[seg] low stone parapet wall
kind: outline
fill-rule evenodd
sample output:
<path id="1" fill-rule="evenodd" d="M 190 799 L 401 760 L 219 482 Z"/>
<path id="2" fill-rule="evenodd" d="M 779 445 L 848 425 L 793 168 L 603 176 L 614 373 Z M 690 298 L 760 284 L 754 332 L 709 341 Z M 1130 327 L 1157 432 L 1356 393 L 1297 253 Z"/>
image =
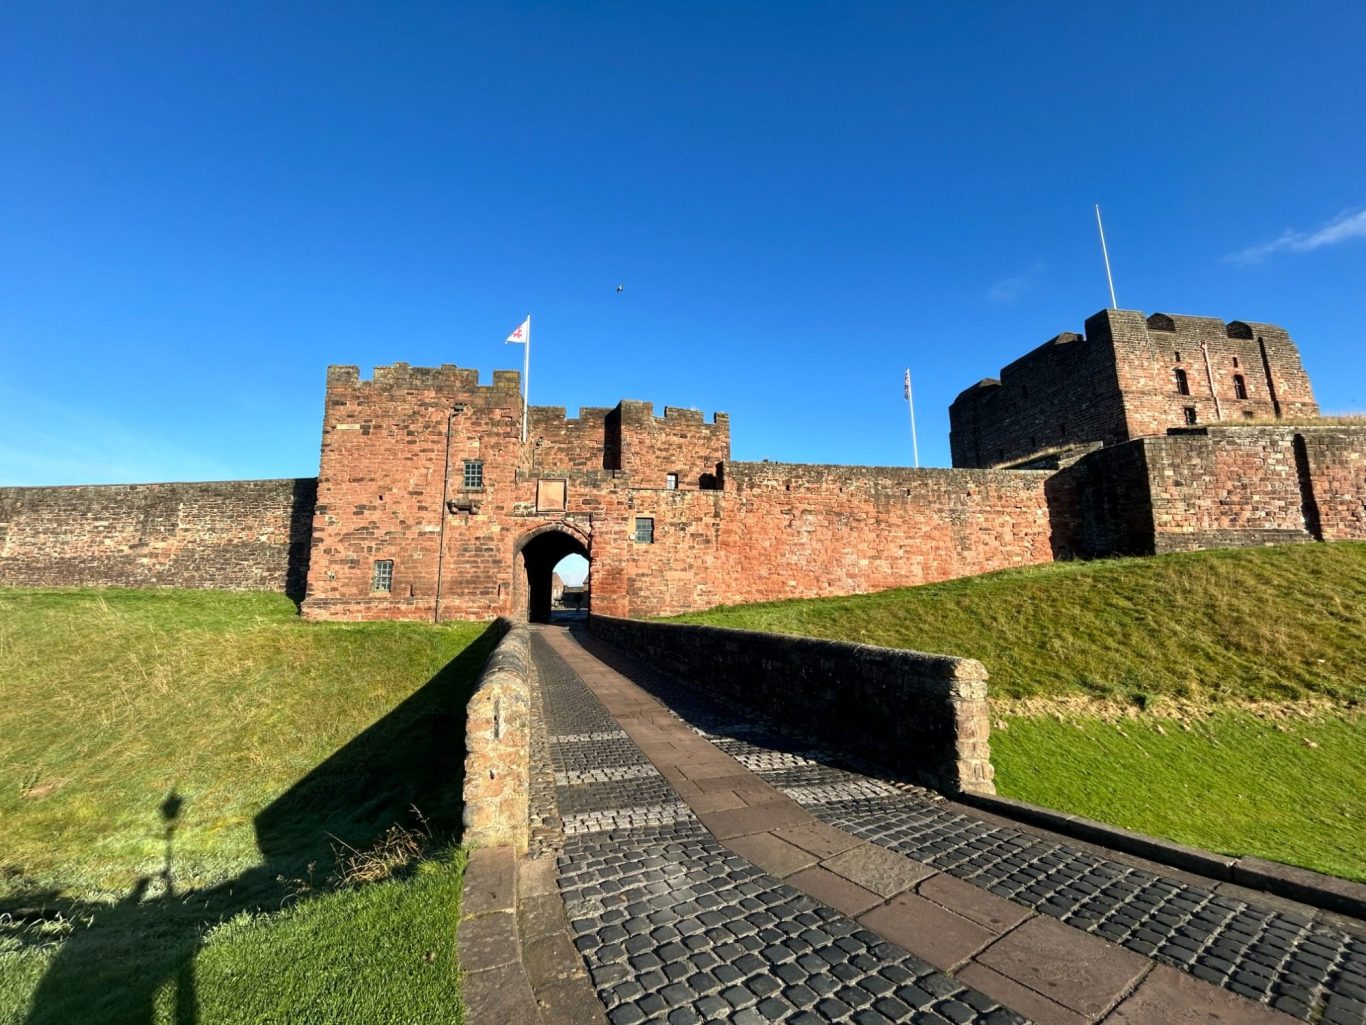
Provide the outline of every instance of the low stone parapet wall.
<path id="1" fill-rule="evenodd" d="M 990 758 L 986 668 L 973 659 L 833 641 L 697 625 L 649 622 L 592 614 L 590 631 L 655 667 L 721 699 L 747 707 L 794 732 L 804 733 L 837 750 L 868 758 L 941 790 L 995 793 Z"/>
<path id="2" fill-rule="evenodd" d="M 494 626 L 505 633 L 486 664 L 467 707 L 463 796 L 463 843 L 474 846 L 509 846 L 524 852 L 528 839 L 531 671 L 530 634 L 527 626 L 501 617 Z"/>

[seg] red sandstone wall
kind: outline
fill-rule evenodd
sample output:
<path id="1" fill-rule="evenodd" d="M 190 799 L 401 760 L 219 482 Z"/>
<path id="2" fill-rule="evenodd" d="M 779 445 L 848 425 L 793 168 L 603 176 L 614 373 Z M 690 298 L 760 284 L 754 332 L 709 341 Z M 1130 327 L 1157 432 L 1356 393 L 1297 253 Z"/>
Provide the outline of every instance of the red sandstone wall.
<path id="1" fill-rule="evenodd" d="M 1318 427 L 1297 430 L 1301 451 L 1299 456 L 1312 479 L 1313 506 L 1311 516 L 1316 516 L 1322 540 L 1366 540 L 1366 428 Z"/>
<path id="2" fill-rule="evenodd" d="M 1248 427 L 1174 434 L 1144 442 L 1150 484 L 1157 552 L 1312 540 L 1306 528 L 1301 488 L 1290 431 L 1277 427 L 1262 428 Z"/>
<path id="3" fill-rule="evenodd" d="M 961 393 L 950 408 L 952 454 L 955 466 L 992 466 L 1022 460 L 1042 450 L 1098 441 L 1110 446 L 1134 438 L 1164 434 L 1169 428 L 1186 426 L 1188 407 L 1200 424 L 1239 423 L 1249 420 L 1302 419 L 1318 416 L 1318 409 L 1297 348 L 1284 330 L 1273 325 L 1159 314 L 1148 317 L 1137 311 L 1105 310 L 1086 320 L 1085 335 L 1063 334 L 1004 368 L 999 381 L 990 378 Z M 1179 394 L 1176 370 L 1185 372 L 1189 395 Z M 1241 377 L 1248 398 L 1237 399 L 1235 376 Z"/>
<path id="4" fill-rule="evenodd" d="M 941 580 L 1010 566 L 1052 561 L 1054 540 L 1045 491 L 1048 473 L 1032 471 L 958 471 L 763 463 L 729 463 L 725 493 L 629 489 L 616 494 L 613 513 L 594 523 L 592 607 L 607 615 L 640 616 L 669 614 L 721 604 L 856 593 Z M 655 544 L 645 546 L 632 540 L 635 516 L 651 516 L 655 522 Z"/>
<path id="5" fill-rule="evenodd" d="M 1025 458 L 1044 449 L 1065 447 L 1088 442 L 1118 443 L 1126 438 L 1123 407 L 1115 372 L 1113 351 L 1107 334 L 1088 320 L 1086 336 L 1065 332 L 1002 369 L 999 381 L 990 378 L 961 393 L 950 407 L 952 461 L 956 467 L 986 467 Z"/>
<path id="6" fill-rule="evenodd" d="M 718 464 L 726 462 L 730 454 L 729 417 L 723 413 L 716 413 L 711 424 L 705 423 L 701 411 L 666 406 L 663 417 L 654 417 L 652 403 L 627 400 L 620 403 L 620 467 L 637 486 L 648 487 L 664 487 L 667 473 L 678 474 L 680 489 L 713 488 L 718 486 L 715 479 Z"/>
<path id="7" fill-rule="evenodd" d="M 1199 424 L 1277 419 L 1277 408 L 1283 418 L 1317 417 L 1318 409 L 1296 347 L 1284 330 L 1271 324 L 1225 323 L 1219 319 L 1159 314 L 1146 318 L 1139 312 L 1111 310 L 1092 320 L 1107 319 L 1117 355 L 1117 375 L 1124 398 L 1128 437 L 1159 435 L 1185 424 L 1185 408 L 1194 408 Z M 1178 394 L 1175 370 L 1185 371 L 1190 395 Z M 1234 375 L 1243 377 L 1248 399 L 1236 398 Z M 1272 401 L 1273 388 L 1278 404 Z"/>
<path id="8" fill-rule="evenodd" d="M 728 602 L 857 593 L 922 583 L 1053 560 L 1055 542 L 1045 489 L 1049 474 L 1039 471 L 924 470 L 740 462 L 729 466 L 727 487 L 735 489 L 720 530 L 724 562 L 736 568 L 725 576 Z"/>
<path id="9" fill-rule="evenodd" d="M 443 597 L 451 595 L 451 607 L 442 611 L 443 618 L 491 618 L 507 608 L 510 556 L 502 543 L 500 517 L 512 511 L 522 455 L 519 374 L 495 371 L 492 387 L 479 387 L 478 372 L 453 367 L 417 368 L 397 364 L 376 368 L 373 380 L 361 380 L 356 367 L 329 367 L 317 505 L 305 616 L 311 618 L 429 618 L 434 616 L 439 572 Z M 393 589 L 387 594 L 370 590 L 375 560 L 394 561 Z M 465 459 L 484 460 L 484 487 L 470 492 L 462 485 Z M 443 499 L 477 507 L 478 512 L 456 512 L 445 517 L 447 560 L 439 559 L 443 530 Z"/>
<path id="10" fill-rule="evenodd" d="M 532 469 L 548 473 L 558 470 L 589 470 L 611 468 L 606 461 L 606 420 L 612 410 L 608 408 L 583 407 L 575 419 L 567 418 L 565 407 L 531 407 L 530 435 L 533 443 Z"/>
<path id="11" fill-rule="evenodd" d="M 310 479 L 0 489 L 0 586 L 87 586 L 172 587 L 271 590 L 302 597 L 316 482 Z"/>

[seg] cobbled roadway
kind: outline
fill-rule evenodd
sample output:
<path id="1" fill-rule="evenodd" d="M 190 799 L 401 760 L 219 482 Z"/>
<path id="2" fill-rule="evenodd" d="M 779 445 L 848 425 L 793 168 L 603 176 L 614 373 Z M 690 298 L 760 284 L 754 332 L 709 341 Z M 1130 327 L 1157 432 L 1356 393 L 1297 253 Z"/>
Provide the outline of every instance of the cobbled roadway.
<path id="1" fill-rule="evenodd" d="M 1025 1020 L 843 916 L 767 875 L 716 842 L 566 663 L 538 636 L 533 639 L 557 797 L 566 835 L 559 863 L 560 885 L 573 936 L 613 1025 L 653 1022 L 838 1022 L 1011 1023 Z M 1366 1024 L 1366 940 L 1293 915 L 1251 904 L 945 808 L 936 795 L 904 782 L 833 766 L 830 752 L 807 749 L 664 675 L 596 651 L 698 732 L 820 820 L 1192 975 L 1311 1022 L 1338 1025 Z"/>

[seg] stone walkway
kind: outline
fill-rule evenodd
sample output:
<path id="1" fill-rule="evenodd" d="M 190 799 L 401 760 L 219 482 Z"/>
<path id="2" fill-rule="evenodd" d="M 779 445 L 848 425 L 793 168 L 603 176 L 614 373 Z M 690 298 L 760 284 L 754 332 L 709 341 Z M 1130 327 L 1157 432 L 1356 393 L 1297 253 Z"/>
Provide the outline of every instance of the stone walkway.
<path id="1" fill-rule="evenodd" d="M 1062 843 L 965 808 L 915 786 L 801 747 L 578 631 L 543 628 L 532 637 L 542 702 L 541 806 L 553 795 L 564 830 L 557 878 L 574 941 L 612 1025 L 722 1021 L 997 1023 L 1283 1022 L 1366 1023 L 1366 939 L 1352 926 L 1282 902 L 1242 900 L 1203 880 L 1074 843 Z"/>

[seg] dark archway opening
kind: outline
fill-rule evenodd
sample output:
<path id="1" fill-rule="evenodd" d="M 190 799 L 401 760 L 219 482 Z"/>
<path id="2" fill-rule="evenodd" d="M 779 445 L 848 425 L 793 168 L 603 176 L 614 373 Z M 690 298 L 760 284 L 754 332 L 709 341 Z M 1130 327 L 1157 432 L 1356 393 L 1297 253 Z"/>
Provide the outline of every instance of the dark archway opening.
<path id="1" fill-rule="evenodd" d="M 517 555 L 521 587 L 516 602 L 516 614 L 534 622 L 550 622 L 553 606 L 552 580 L 556 566 L 568 555 L 578 555 L 591 561 L 589 550 L 581 538 L 564 530 L 552 528 L 533 535 L 521 545 Z"/>

